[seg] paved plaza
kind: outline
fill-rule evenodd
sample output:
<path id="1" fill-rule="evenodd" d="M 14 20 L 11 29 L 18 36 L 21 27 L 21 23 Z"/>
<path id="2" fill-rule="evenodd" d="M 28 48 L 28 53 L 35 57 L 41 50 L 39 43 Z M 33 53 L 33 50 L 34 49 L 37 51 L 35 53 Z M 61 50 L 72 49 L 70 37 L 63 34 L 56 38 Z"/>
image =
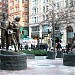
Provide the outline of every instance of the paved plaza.
<path id="1" fill-rule="evenodd" d="M 45 58 L 47 57 L 43 57 L 40 56 L 36 57 L 34 58 L 36 59 L 27 59 L 27 69 L 23 70 L 20 70 L 16 71 L 18 70 L 13 71 L 9 70 L 11 71 L 5 70 L 0 70 L 0 75 L 75 75 L 75 67 L 68 66 L 64 66 L 63 63 L 63 59 L 61 58 L 56 58 L 55 60 L 47 59 Z"/>

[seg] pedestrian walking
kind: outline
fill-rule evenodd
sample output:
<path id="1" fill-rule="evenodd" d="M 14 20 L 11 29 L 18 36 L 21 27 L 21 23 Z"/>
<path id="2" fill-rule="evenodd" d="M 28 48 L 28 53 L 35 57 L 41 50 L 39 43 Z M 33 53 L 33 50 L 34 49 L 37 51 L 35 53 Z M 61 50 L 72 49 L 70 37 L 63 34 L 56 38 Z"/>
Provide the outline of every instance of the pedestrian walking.
<path id="1" fill-rule="evenodd" d="M 73 36 L 72 42 L 71 51 L 75 52 L 75 48 L 74 50 L 75 46 L 75 32 L 74 34 L 74 38 Z"/>
<path id="2" fill-rule="evenodd" d="M 45 44 L 45 48 L 47 52 L 48 46 L 48 44 Z"/>
<path id="3" fill-rule="evenodd" d="M 60 42 L 58 42 L 57 45 L 57 51 L 60 51 L 61 47 L 62 49 Z"/>
<path id="4" fill-rule="evenodd" d="M 21 43 L 20 48 L 22 51 L 22 45 Z"/>
<path id="5" fill-rule="evenodd" d="M 66 44 L 66 53 L 68 54 L 70 51 L 71 46 L 69 42 L 67 46 Z"/>
<path id="6" fill-rule="evenodd" d="M 26 44 L 25 47 L 26 51 L 28 48 L 28 44 Z"/>

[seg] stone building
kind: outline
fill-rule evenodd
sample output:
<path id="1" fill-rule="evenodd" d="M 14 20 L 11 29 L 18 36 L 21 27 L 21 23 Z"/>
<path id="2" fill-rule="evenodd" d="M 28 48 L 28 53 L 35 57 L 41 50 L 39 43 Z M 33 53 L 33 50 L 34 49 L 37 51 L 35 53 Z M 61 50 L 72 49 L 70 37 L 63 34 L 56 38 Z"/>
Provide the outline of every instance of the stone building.
<path id="1" fill-rule="evenodd" d="M 38 43 L 47 43 L 48 42 L 47 38 L 48 40 L 48 29 L 50 28 L 51 30 L 51 27 L 49 23 L 49 13 L 48 15 L 49 11 L 50 7 L 49 8 L 50 4 L 49 5 L 50 1 L 48 0 L 29 0 L 30 4 L 29 2 L 29 37 L 32 38 L 39 40 L 38 41 Z"/>
<path id="2" fill-rule="evenodd" d="M 68 44 L 66 43 L 71 43 L 73 36 L 73 35 L 75 32 L 75 21 L 74 23 L 75 19 L 75 0 L 60 0 L 60 6 L 58 14 L 58 19 L 59 17 L 58 23 L 60 27 L 60 30 L 62 34 L 62 39 L 63 43 Z M 62 6 L 63 4 L 63 8 Z"/>

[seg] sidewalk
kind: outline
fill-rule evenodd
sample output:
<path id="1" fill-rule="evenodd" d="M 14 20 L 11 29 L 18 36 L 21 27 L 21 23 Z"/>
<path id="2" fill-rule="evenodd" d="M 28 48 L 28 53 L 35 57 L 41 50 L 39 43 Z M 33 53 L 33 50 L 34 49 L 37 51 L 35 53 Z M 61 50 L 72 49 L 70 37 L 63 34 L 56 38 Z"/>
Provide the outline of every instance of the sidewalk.
<path id="1" fill-rule="evenodd" d="M 27 59 L 27 69 L 23 70 L 16 71 L 18 70 L 14 71 L 10 71 L 6 70 L 7 71 L 3 70 L 0 70 L 0 75 L 75 75 L 75 67 L 64 66 L 63 63 L 63 59 L 61 58 L 56 58 L 55 60 L 45 59 L 45 57 L 37 57 L 34 59 Z"/>

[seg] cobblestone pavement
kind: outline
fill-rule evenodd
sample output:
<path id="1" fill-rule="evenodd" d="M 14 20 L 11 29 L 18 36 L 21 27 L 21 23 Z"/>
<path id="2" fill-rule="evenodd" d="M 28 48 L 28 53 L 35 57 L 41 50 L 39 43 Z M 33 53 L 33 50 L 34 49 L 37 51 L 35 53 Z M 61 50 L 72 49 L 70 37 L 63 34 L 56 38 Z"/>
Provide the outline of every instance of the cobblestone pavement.
<path id="1" fill-rule="evenodd" d="M 23 70 L 16 71 L 18 70 L 12 71 L 4 70 L 0 70 L 0 75 L 75 75 L 75 67 L 65 66 L 63 64 L 63 59 L 61 58 L 57 58 L 54 60 L 49 59 L 45 59 L 45 57 L 37 57 L 34 59 L 27 59 L 27 69 Z"/>

